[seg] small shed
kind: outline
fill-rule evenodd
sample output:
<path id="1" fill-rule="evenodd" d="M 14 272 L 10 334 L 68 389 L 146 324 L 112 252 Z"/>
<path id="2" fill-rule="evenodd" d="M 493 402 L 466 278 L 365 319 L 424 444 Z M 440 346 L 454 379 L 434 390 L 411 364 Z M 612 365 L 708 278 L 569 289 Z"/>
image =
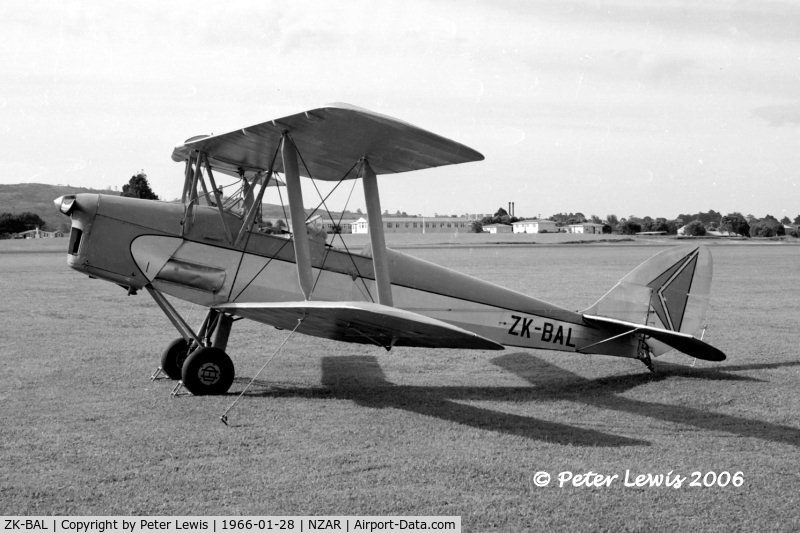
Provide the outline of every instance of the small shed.
<path id="1" fill-rule="evenodd" d="M 531 219 L 529 220 L 522 220 L 513 223 L 513 233 L 554 233 L 559 232 L 555 221 L 540 219 Z"/>
<path id="2" fill-rule="evenodd" d="M 497 223 L 492 224 L 483 225 L 483 231 L 494 234 L 503 233 L 513 233 L 513 227 L 508 224 Z"/>
<path id="3" fill-rule="evenodd" d="M 569 233 L 598 234 L 602 234 L 603 224 L 594 223 L 588 222 L 583 222 L 585 223 L 573 224 L 567 226 Z"/>

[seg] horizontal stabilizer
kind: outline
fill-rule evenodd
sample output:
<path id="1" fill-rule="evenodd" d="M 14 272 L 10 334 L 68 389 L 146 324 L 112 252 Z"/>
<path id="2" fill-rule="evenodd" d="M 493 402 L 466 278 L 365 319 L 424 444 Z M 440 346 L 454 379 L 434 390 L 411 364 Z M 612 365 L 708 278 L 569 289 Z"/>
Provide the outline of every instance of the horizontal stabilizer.
<path id="1" fill-rule="evenodd" d="M 630 335 L 641 334 L 651 337 L 671 347 L 695 358 L 710 361 L 722 361 L 726 359 L 726 355 L 720 350 L 701 340 L 689 334 L 657 328 L 631 322 L 598 316 L 584 315 L 584 320 L 591 325 L 610 326 L 619 330 L 618 334 L 623 333 L 625 329 L 630 328 L 626 333 Z"/>
<path id="2" fill-rule="evenodd" d="M 327 106 L 303 112 L 218 135 L 193 137 L 174 149 L 172 159 L 177 162 L 188 160 L 195 151 L 206 153 L 210 164 L 215 170 L 232 175 L 242 172 L 249 178 L 271 167 L 273 155 L 277 153 L 284 132 L 290 136 L 303 159 L 299 169 L 300 175 L 317 179 L 339 181 L 362 158 L 366 158 L 375 174 L 390 174 L 481 160 L 484 156 L 471 148 L 428 131 L 391 117 L 346 104 L 332 104 Z M 281 157 L 277 158 L 272 169 L 283 173 Z M 353 172 L 349 177 L 357 178 Z"/>
<path id="3" fill-rule="evenodd" d="M 296 326 L 299 333 L 346 342 L 378 345 L 388 348 L 394 346 L 499 350 L 505 349 L 502 345 L 474 333 L 439 320 L 401 309 L 368 302 L 347 302 L 301 301 L 302 302 L 230 303 L 219 305 L 216 309 L 288 330 L 293 330 Z"/>

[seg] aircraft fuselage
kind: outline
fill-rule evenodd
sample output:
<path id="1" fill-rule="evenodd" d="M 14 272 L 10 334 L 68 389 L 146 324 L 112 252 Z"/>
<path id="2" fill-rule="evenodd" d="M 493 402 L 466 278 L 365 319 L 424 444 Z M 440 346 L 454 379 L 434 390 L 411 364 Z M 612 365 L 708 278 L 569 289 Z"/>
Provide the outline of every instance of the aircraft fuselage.
<path id="1" fill-rule="evenodd" d="M 304 299 L 299 284 L 292 241 L 289 236 L 250 232 L 237 244 L 232 244 L 224 232 L 216 207 L 197 206 L 188 216 L 182 204 L 95 194 L 78 194 L 69 213 L 73 221 L 67 262 L 72 268 L 88 275 L 118 284 L 134 292 L 148 285 L 166 294 L 204 306 L 211 307 L 231 302 L 290 302 Z M 456 325 L 507 346 L 577 352 L 597 342 L 604 341 L 587 352 L 636 358 L 637 342 L 630 337 L 608 341 L 610 331 L 587 325 L 580 314 L 393 250 L 387 250 L 394 306 Z M 371 256 L 332 247 L 320 241 L 311 240 L 310 252 L 314 284 L 311 299 L 327 301 L 375 301 L 377 292 Z M 234 234 L 240 230 L 242 220 L 226 212 L 226 222 Z"/>

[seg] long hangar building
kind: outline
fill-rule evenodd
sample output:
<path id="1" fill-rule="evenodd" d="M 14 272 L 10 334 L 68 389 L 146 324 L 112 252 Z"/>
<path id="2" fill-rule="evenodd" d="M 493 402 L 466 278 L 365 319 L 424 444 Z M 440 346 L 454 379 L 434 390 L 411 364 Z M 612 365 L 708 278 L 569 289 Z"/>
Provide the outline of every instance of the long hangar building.
<path id="1" fill-rule="evenodd" d="M 472 223 L 477 219 L 462 217 L 400 217 L 384 216 L 382 219 L 385 233 L 443 233 L 470 232 Z M 352 233 L 359 233 L 364 234 L 368 233 L 368 224 L 366 219 L 362 217 L 352 223 Z"/>
<path id="2" fill-rule="evenodd" d="M 385 233 L 450 233 L 471 232 L 473 223 L 482 219 L 484 215 L 459 217 L 383 216 L 382 220 Z M 601 225 L 587 223 L 574 225 L 566 227 L 558 227 L 555 221 L 543 219 L 529 219 L 519 221 L 512 224 L 491 224 L 484 227 L 484 232 L 491 233 L 554 233 L 560 232 L 581 233 L 600 233 Z M 362 217 L 356 220 L 345 220 L 338 224 L 328 221 L 318 220 L 319 228 L 329 233 L 343 233 L 368 234 L 368 221 Z M 280 219 L 286 229 L 291 227 L 287 220 Z M 597 226 L 587 228 L 586 226 Z"/>
<path id="3" fill-rule="evenodd" d="M 470 232 L 473 223 L 481 219 L 483 215 L 466 217 L 403 217 L 383 216 L 384 233 L 447 233 Z M 533 219 L 533 220 L 520 221 L 508 226 L 508 232 L 521 233 L 552 233 L 560 231 L 554 221 Z M 368 234 L 368 223 L 364 217 L 350 223 L 352 233 L 359 234 Z M 343 226 L 342 231 L 348 232 L 347 228 Z"/>

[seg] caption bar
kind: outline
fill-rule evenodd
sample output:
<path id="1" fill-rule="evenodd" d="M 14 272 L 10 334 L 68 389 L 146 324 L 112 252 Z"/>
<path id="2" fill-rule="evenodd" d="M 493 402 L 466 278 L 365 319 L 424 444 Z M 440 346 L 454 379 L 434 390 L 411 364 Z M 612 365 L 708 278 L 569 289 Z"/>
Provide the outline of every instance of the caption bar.
<path id="1" fill-rule="evenodd" d="M 98 516 L 44 517 L 10 516 L 2 518 L 3 532 L 46 533 L 237 533 L 273 531 L 291 533 L 342 532 L 370 533 L 379 532 L 432 531 L 461 532 L 461 516 L 269 516 L 247 517 L 167 517 L 124 516 L 102 517 Z"/>

